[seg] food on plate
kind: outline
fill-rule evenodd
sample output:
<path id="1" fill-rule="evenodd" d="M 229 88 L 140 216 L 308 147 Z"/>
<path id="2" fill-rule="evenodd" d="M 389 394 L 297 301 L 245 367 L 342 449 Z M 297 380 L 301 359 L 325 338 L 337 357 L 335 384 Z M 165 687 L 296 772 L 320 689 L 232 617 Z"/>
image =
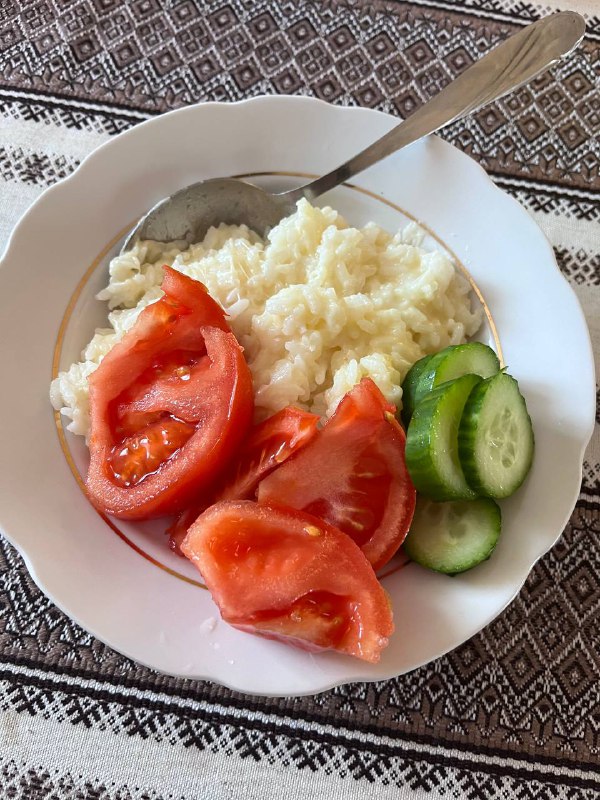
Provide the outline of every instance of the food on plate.
<path id="1" fill-rule="evenodd" d="M 291 406 L 278 412 L 253 428 L 235 455 L 218 485 L 196 500 L 192 508 L 183 512 L 169 529 L 171 549 L 177 552 L 188 528 L 201 512 L 214 502 L 229 500 L 254 499 L 259 482 L 315 436 L 320 417 Z"/>
<path id="2" fill-rule="evenodd" d="M 485 353 L 484 346 L 463 345 L 422 360 L 421 369 L 414 369 L 407 375 L 408 391 L 416 402 L 407 430 L 406 461 L 411 477 L 420 495 L 414 519 L 404 545 L 405 552 L 416 562 L 437 571 L 453 574 L 467 570 L 488 558 L 496 545 L 501 529 L 500 510 L 494 500 L 509 497 L 521 486 L 532 465 L 534 449 L 534 435 L 530 417 L 516 380 L 504 371 L 495 370 L 494 358 Z M 480 374 L 462 374 L 464 369 L 493 372 L 490 377 L 482 378 Z M 415 389 L 423 381 L 436 388 Z"/>
<path id="3" fill-rule="evenodd" d="M 500 364 L 496 353 L 488 346 L 479 342 L 470 342 L 465 344 L 448 347 L 433 355 L 425 357 L 414 364 L 407 374 L 403 386 L 403 406 L 402 417 L 407 427 L 415 407 L 429 392 L 440 384 L 467 374 L 475 374 L 487 378 L 499 372 Z"/>
<path id="4" fill-rule="evenodd" d="M 448 574 L 456 574 L 471 569 L 489 558 L 497 543 L 501 529 L 501 515 L 500 508 L 494 500 L 486 498 L 467 501 L 436 502 L 419 497 L 410 531 L 404 543 L 404 550 L 410 559 L 429 569 Z"/>
<path id="5" fill-rule="evenodd" d="M 395 408 L 387 402 L 380 391 L 370 378 L 365 378 L 344 396 L 333 415 L 306 446 L 259 483 L 257 498 L 260 503 L 275 503 L 314 515 L 341 530 L 355 541 L 376 570 L 384 565 L 398 550 L 409 528 L 415 505 L 415 490 L 406 467 L 404 454 L 406 437 L 394 414 Z"/>
<path id="6" fill-rule="evenodd" d="M 184 553 L 198 568 L 225 620 L 241 630 L 294 644 L 308 650 L 332 649 L 373 663 L 377 663 L 393 631 L 392 611 L 387 595 L 377 580 L 372 567 L 359 548 L 348 536 L 319 519 L 297 511 L 244 501 L 214 504 L 194 522 L 181 546 Z"/>
<path id="7" fill-rule="evenodd" d="M 458 438 L 458 447 L 461 464 L 469 485 L 481 496 L 499 499 L 509 497 L 521 486 L 531 467 L 534 450 L 534 438 L 533 429 L 524 398 L 520 392 L 517 381 L 507 373 L 502 372 L 482 381 L 474 387 L 466 403 L 460 423 Z"/>
<path id="8" fill-rule="evenodd" d="M 468 374 L 449 382 L 445 383 L 430 392 L 416 407 L 407 430 L 406 445 L 406 461 L 410 475 L 417 491 L 425 496 L 438 501 L 458 499 L 474 499 L 477 495 L 467 482 L 462 469 L 458 449 L 458 432 L 463 409 L 474 386 L 482 380 L 479 376 Z"/>
<path id="9" fill-rule="evenodd" d="M 203 242 L 189 246 L 182 242 L 165 245 L 145 241 L 110 262 L 110 283 L 98 297 L 109 302 L 111 328 L 98 331 L 84 351 L 83 360 L 59 375 L 51 387 L 52 404 L 66 416 L 70 432 L 86 435 L 89 429 L 88 378 L 106 354 L 133 324 L 141 309 L 160 298 L 164 264 L 202 282 L 227 314 L 228 323 L 243 349 L 253 376 L 257 422 L 291 404 L 320 415 L 331 415 L 342 396 L 364 377 L 371 377 L 391 404 L 402 407 L 402 381 L 410 366 L 421 357 L 465 340 L 481 326 L 481 310 L 471 308 L 470 285 L 443 252 L 423 248 L 424 233 L 414 222 L 393 236 L 371 222 L 362 229 L 351 228 L 336 211 L 300 201 L 297 212 L 280 223 L 264 242 L 246 228 L 222 225 L 208 232 Z"/>
<path id="10" fill-rule="evenodd" d="M 222 311 L 201 284 L 167 267 L 164 271 L 161 299 L 144 309 L 133 326 L 104 358 L 89 380 L 91 420 L 89 440 L 90 458 L 86 487 L 91 500 L 102 511 L 127 519 L 144 519 L 178 512 L 192 502 L 200 488 L 214 483 L 240 443 L 251 421 L 253 404 L 251 376 L 239 345 L 227 326 Z"/>
<path id="11" fill-rule="evenodd" d="M 317 415 L 288 406 L 261 423 L 255 426 L 237 454 L 233 467 L 226 475 L 216 495 L 215 500 L 252 499 L 261 480 L 314 438 L 317 433 L 317 427 L 320 419 Z"/>
<path id="12" fill-rule="evenodd" d="M 169 529 L 171 547 L 187 556 L 200 570 L 225 620 L 238 628 L 312 649 L 331 649 L 376 663 L 393 630 L 391 605 L 374 572 L 390 560 L 402 544 L 413 518 L 416 494 L 405 460 L 406 436 L 395 415 L 405 389 L 413 426 L 432 397 L 450 384 L 431 387 L 468 369 L 492 374 L 495 355 L 485 357 L 463 342 L 481 325 L 481 311 L 471 309 L 470 286 L 443 253 L 422 248 L 424 234 L 415 223 L 393 237 L 372 223 L 359 230 L 349 227 L 337 212 L 300 201 L 295 214 L 280 223 L 264 242 L 245 227 L 221 225 L 198 244 L 142 242 L 110 262 L 110 283 L 98 297 L 109 302 L 111 328 L 97 331 L 78 363 L 59 375 L 50 388 L 52 404 L 70 420 L 67 429 L 87 437 L 91 458 L 86 484 L 90 498 L 101 511 L 132 520 L 179 514 Z M 450 399 L 426 473 L 450 474 L 444 441 L 458 451 L 459 401 Z M 485 413 L 486 399 L 472 413 Z M 460 471 L 458 454 L 450 466 Z"/>
<path id="13" fill-rule="evenodd" d="M 485 379 L 475 374 L 465 374 L 458 378 L 441 383 L 425 395 L 416 406 L 407 430 L 406 462 L 417 491 L 433 500 L 472 499 L 476 497 L 507 498 L 521 486 L 531 467 L 534 449 L 533 429 L 524 398 L 520 392 L 517 381 L 503 370 Z"/>

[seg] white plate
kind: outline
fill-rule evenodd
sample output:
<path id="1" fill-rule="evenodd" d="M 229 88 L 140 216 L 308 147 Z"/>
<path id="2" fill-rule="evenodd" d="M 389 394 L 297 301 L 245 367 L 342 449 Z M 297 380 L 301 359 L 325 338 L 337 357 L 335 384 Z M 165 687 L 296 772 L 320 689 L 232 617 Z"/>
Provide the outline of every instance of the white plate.
<path id="1" fill-rule="evenodd" d="M 534 423 L 537 446 L 535 463 L 526 485 L 503 505 L 503 536 L 490 562 L 454 580 L 410 565 L 383 580 L 392 597 L 397 631 L 377 667 L 331 653 L 313 655 L 236 631 L 219 620 L 213 631 L 205 621 L 219 614 L 188 563 L 170 554 L 159 526 L 118 523 L 119 536 L 91 506 L 72 475 L 47 397 L 56 348 L 57 368 L 74 361 L 96 325 L 103 324 L 105 309 L 92 296 L 107 281 L 107 256 L 122 230 L 160 198 L 189 183 L 206 177 L 251 173 L 281 173 L 259 179 L 271 186 L 289 186 L 299 181 L 288 173 L 323 173 L 390 129 L 398 120 L 376 111 L 335 107 L 304 97 L 266 97 L 235 104 L 205 104 L 167 114 L 122 134 L 94 152 L 71 177 L 45 192 L 17 224 L 2 262 L 0 370 L 4 380 L 0 408 L 4 422 L 0 466 L 2 531 L 22 554 L 36 583 L 61 609 L 101 640 L 137 661 L 169 674 L 211 679 L 240 691 L 269 695 L 301 695 L 351 681 L 384 679 L 413 669 L 458 646 L 495 618 L 517 593 L 537 559 L 549 549 L 562 532 L 578 496 L 583 452 L 592 430 L 595 403 L 593 365 L 589 337 L 578 302 L 558 270 L 549 244 L 521 206 L 496 188 L 474 161 L 434 136 L 420 142 L 362 174 L 354 183 L 367 192 L 345 187 L 324 197 L 356 224 L 372 219 L 393 230 L 407 221 L 400 208 L 424 223 L 440 241 L 456 253 L 478 284 L 496 322 L 506 363 L 522 385 Z M 63 436 L 72 463 L 84 473 L 86 454 L 81 440 Z M 487 323 L 482 338 L 492 336 Z"/>

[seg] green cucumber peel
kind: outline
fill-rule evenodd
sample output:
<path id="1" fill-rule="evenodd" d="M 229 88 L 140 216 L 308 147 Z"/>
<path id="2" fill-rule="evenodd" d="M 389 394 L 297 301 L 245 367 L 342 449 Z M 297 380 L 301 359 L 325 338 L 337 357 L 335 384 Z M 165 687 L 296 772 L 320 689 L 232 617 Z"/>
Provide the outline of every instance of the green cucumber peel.
<path id="1" fill-rule="evenodd" d="M 463 499 L 474 499 L 477 495 L 467 482 L 462 469 L 458 449 L 458 432 L 463 409 L 472 390 L 482 379 L 476 375 L 465 375 L 441 385 L 428 394 L 416 408 L 408 427 L 405 454 L 407 466 L 415 488 L 423 495 L 437 501 Z"/>

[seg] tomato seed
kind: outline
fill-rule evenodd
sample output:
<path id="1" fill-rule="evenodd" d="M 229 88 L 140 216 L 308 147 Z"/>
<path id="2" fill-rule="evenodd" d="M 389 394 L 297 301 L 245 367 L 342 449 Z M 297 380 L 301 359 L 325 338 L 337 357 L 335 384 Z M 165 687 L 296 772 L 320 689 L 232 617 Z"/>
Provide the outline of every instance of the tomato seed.
<path id="1" fill-rule="evenodd" d="M 173 417 L 169 416 L 164 419 L 150 424 L 141 431 L 127 438 L 113 449 L 108 459 L 115 481 L 123 487 L 130 487 L 138 484 L 149 475 L 155 473 L 163 463 L 171 458 L 187 441 L 195 430 L 195 426 Z"/>

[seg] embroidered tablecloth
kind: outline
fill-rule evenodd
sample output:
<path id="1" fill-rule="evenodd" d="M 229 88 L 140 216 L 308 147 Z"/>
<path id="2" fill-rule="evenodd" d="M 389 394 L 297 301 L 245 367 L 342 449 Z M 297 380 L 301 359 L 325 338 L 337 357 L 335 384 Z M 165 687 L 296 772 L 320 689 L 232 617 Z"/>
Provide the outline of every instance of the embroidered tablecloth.
<path id="1" fill-rule="evenodd" d="M 9 798 L 185 799 L 378 798 L 598 798 L 600 792 L 600 439 L 597 427 L 586 456 L 580 500 L 559 543 L 536 565 L 519 596 L 487 629 L 450 654 L 410 674 L 382 683 L 348 685 L 310 698 L 272 699 L 244 696 L 213 684 L 161 676 L 118 655 L 65 617 L 35 586 L 15 549 L 0 540 L 0 795 Z M 265 93 L 310 94 L 334 103 L 368 106 L 405 117 L 479 56 L 525 24 L 567 3 L 524 0 L 347 0 L 316 2 L 269 0 L 0 0 L 0 248 L 20 215 L 45 187 L 68 175 L 94 147 L 141 121 L 170 109 L 205 100 L 232 101 Z M 600 350 L 600 145 L 600 18 L 596 0 L 569 3 L 588 17 L 585 42 L 567 62 L 468 120 L 445 130 L 443 136 L 483 165 L 497 185 L 517 198 L 549 237 L 561 269 L 581 299 L 598 357 Z"/>

